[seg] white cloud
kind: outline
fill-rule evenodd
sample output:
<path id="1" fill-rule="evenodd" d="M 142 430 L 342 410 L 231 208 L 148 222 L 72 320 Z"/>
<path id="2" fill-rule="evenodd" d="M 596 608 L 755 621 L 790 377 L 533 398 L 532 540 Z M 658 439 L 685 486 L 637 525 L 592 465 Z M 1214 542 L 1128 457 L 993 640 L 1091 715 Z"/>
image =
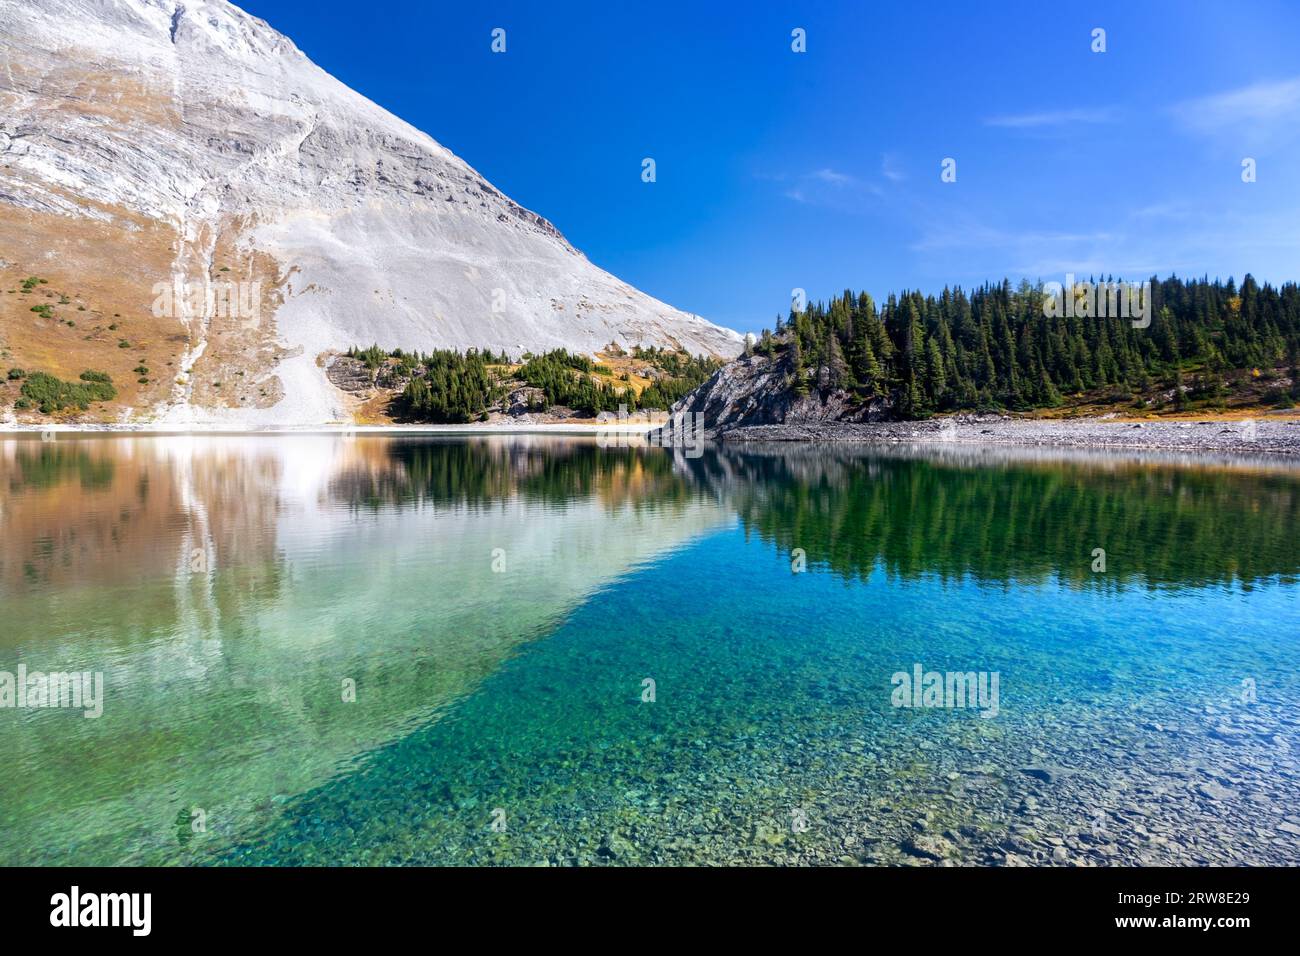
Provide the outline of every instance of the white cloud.
<path id="1" fill-rule="evenodd" d="M 1077 109 L 1006 115 L 985 118 L 984 122 L 987 126 L 1016 129 L 1036 129 L 1085 124 L 1096 124 L 1113 122 L 1116 118 L 1116 112 L 1111 108 L 1098 108 L 1094 109 Z"/>
<path id="2" fill-rule="evenodd" d="M 1061 280 L 1064 274 L 1109 276 L 1136 281 L 1154 274 L 1241 275 L 1250 270 L 1261 280 L 1285 281 L 1294 279 L 1294 263 L 1300 252 L 1300 239 L 1294 231 L 1294 214 L 1285 209 L 1245 210 L 1222 204 L 1188 206 L 1178 199 L 1125 212 L 1121 207 L 1103 213 L 1107 228 L 1094 230 L 1015 229 L 1011 224 L 987 225 L 982 218 L 948 216 L 947 222 L 933 224 L 910 248 L 934 275 L 963 274 L 976 279 L 1005 275 Z"/>
<path id="3" fill-rule="evenodd" d="M 924 252 L 950 249 L 1004 247 L 1036 248 L 1046 246 L 1109 242 L 1116 238 L 1113 234 L 1106 232 L 1074 233 L 1031 231 L 1012 231 L 999 229 L 968 222 L 960 225 L 954 224 L 930 230 L 917 241 L 911 244 L 913 251 Z"/>
<path id="4" fill-rule="evenodd" d="M 845 173 L 841 173 L 829 168 L 824 168 L 814 172 L 812 176 L 822 182 L 837 186 L 844 186 L 857 182 L 854 177 Z"/>
<path id="5" fill-rule="evenodd" d="M 845 212 L 866 212 L 880 209 L 882 202 L 891 202 L 902 196 L 904 191 L 896 187 L 907 179 L 894 154 L 887 153 L 882 155 L 879 175 L 851 173 L 829 166 L 822 166 L 795 173 L 776 171 L 754 173 L 754 178 L 759 181 L 780 184 L 779 195 L 783 198 L 797 203 Z"/>
<path id="6" fill-rule="evenodd" d="M 887 153 L 882 156 L 881 167 L 881 174 L 890 181 L 895 183 L 902 182 L 906 177 L 904 172 L 899 168 L 896 157 L 891 154 Z"/>
<path id="7" fill-rule="evenodd" d="M 879 184 L 861 179 L 856 176 L 827 166 L 796 175 L 779 174 L 762 177 L 770 181 L 788 183 L 780 194 L 786 199 L 803 204 L 849 211 L 860 210 L 869 196 L 879 197 L 883 192 Z"/>
<path id="8" fill-rule="evenodd" d="M 1262 83 L 1182 102 L 1173 107 L 1172 113 L 1187 129 L 1200 134 L 1216 134 L 1230 136 L 1238 141 L 1258 142 L 1295 134 L 1300 120 L 1300 77 L 1287 80 Z"/>

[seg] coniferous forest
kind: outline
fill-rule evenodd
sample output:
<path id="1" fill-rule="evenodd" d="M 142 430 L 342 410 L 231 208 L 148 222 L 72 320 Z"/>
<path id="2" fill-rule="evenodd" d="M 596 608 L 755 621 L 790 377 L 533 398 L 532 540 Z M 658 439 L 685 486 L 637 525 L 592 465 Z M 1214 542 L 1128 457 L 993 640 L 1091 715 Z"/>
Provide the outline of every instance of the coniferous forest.
<path id="1" fill-rule="evenodd" d="M 418 366 L 422 368 L 423 375 L 412 375 L 401 397 L 405 413 L 414 420 L 455 423 L 463 423 L 481 419 L 487 405 L 501 396 L 503 390 L 489 369 L 490 353 L 471 350 L 464 354 L 449 350 L 435 350 L 425 355 L 403 355 L 401 359 L 412 371 Z"/>
<path id="2" fill-rule="evenodd" d="M 902 418 L 922 418 L 937 412 L 971 409 L 1027 410 L 1059 406 L 1068 397 L 1104 388 L 1112 401 L 1126 401 L 1141 393 L 1165 389 L 1171 409 L 1221 406 L 1237 382 L 1263 382 L 1267 402 L 1289 408 L 1300 396 L 1296 367 L 1300 356 L 1300 286 L 1290 282 L 1278 289 L 1245 276 L 1239 287 L 1233 280 L 1151 279 L 1151 325 L 1138 329 L 1129 318 L 1044 315 L 1042 286 L 987 284 L 969 294 L 957 287 L 936 296 L 904 291 L 878 306 L 869 294 L 847 291 L 827 304 L 815 303 L 764 331 L 753 351 L 787 356 L 792 366 L 790 386 L 803 394 L 814 388 L 842 388 L 864 401 L 887 398 Z"/>
<path id="3" fill-rule="evenodd" d="M 490 409 L 499 408 L 510 393 L 525 386 L 534 390 L 532 411 L 543 412 L 560 407 L 591 417 L 603 412 L 664 410 L 705 381 L 721 364 L 718 360 L 654 347 L 634 346 L 630 366 L 653 377 L 639 391 L 633 386 L 629 371 L 620 372 L 587 356 L 560 349 L 537 355 L 526 353 L 517 363 L 504 353 L 494 354 L 490 349 L 436 350 L 427 353 L 398 349 L 387 351 L 374 344 L 368 348 L 352 347 L 345 354 L 401 390 L 392 403 L 392 411 L 407 422 L 464 423 L 488 419 Z"/>

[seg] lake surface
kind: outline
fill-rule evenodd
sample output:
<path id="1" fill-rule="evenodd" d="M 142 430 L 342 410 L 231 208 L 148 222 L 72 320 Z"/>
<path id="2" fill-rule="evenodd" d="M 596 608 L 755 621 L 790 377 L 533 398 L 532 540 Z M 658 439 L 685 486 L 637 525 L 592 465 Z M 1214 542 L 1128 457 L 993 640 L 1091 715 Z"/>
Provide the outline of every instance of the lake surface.
<path id="1" fill-rule="evenodd" d="M 751 446 L 708 450 L 699 459 L 659 448 L 600 448 L 595 440 L 541 437 L 450 438 L 310 436 L 87 437 L 0 438 L 0 673 L 102 673 L 102 716 L 71 707 L 0 707 L 0 864 L 647 864 L 740 863 L 1084 865 L 1300 862 L 1300 470 L 1280 462 L 1118 457 L 962 447 Z"/>

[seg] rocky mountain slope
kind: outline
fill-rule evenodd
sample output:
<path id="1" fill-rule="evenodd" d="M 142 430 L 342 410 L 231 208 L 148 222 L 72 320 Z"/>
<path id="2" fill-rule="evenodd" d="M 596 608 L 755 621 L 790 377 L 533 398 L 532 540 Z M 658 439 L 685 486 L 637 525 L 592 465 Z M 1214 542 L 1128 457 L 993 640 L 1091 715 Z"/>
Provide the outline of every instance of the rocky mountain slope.
<path id="1" fill-rule="evenodd" d="M 413 349 L 486 347 L 515 353 L 556 348 L 588 353 L 608 345 L 658 345 L 724 357 L 740 352 L 740 336 L 657 301 L 591 264 L 545 219 L 510 200 L 452 152 L 324 73 L 278 32 L 223 0 L 0 0 L 0 361 L 74 378 L 85 367 L 110 371 L 121 394 L 110 415 L 175 423 L 303 424 L 342 420 L 346 407 L 324 373 L 332 353 L 358 343 Z M 47 281 L 25 293 L 20 283 L 35 276 Z M 35 296 L 53 309 L 33 314 Z"/>

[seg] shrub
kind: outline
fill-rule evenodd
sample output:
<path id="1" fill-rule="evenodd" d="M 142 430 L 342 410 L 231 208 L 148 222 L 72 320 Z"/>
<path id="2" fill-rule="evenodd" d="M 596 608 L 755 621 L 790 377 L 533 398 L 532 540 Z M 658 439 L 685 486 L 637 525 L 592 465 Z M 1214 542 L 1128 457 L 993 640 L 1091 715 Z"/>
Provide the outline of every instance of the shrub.
<path id="1" fill-rule="evenodd" d="M 51 414 L 69 408 L 86 410 L 91 402 L 112 400 L 117 394 L 108 376 L 103 373 L 87 371 L 82 373 L 82 383 L 69 383 L 43 372 L 33 372 L 28 376 L 21 389 L 21 395 L 31 403 L 37 405 L 44 414 Z"/>
<path id="2" fill-rule="evenodd" d="M 12 381 L 19 380 L 25 377 L 25 373 L 23 369 L 15 367 L 9 369 L 7 374 L 8 380 Z"/>

